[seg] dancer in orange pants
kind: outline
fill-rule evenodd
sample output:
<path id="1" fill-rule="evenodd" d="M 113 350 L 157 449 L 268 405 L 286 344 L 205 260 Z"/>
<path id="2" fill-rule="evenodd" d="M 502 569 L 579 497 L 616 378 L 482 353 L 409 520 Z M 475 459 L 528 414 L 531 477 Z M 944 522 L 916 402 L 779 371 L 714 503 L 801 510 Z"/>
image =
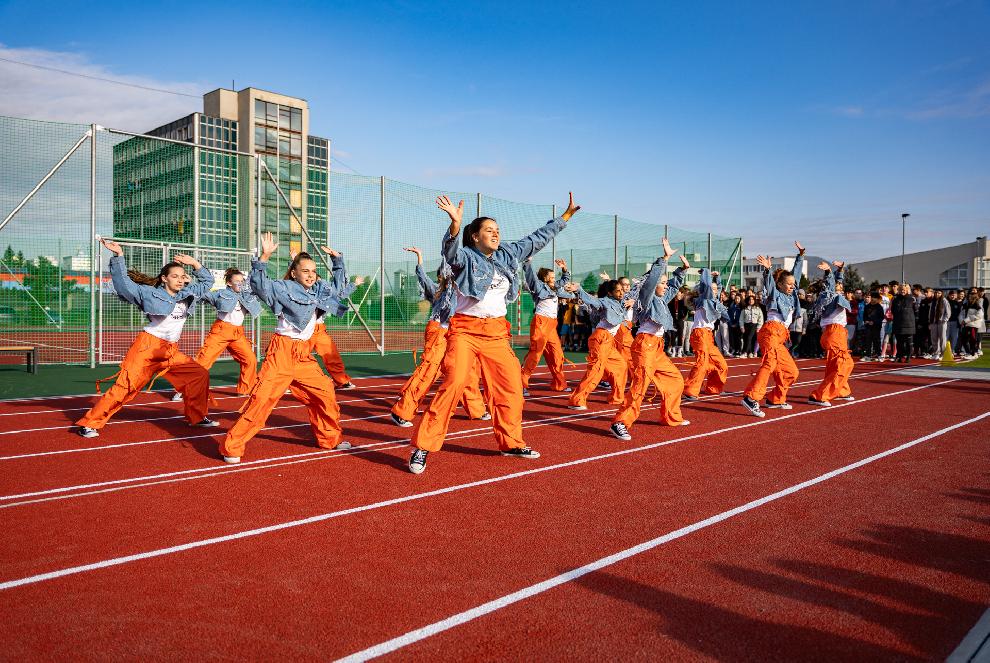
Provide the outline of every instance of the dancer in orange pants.
<path id="1" fill-rule="evenodd" d="M 245 275 L 233 266 L 225 271 L 226 288 L 210 292 L 204 295 L 203 300 L 217 308 L 217 317 L 196 357 L 196 362 L 209 370 L 225 349 L 240 365 L 239 380 L 235 391 L 240 394 L 250 393 L 255 381 L 257 372 L 257 359 L 253 349 L 244 332 L 245 313 L 257 318 L 261 310 L 261 305 L 257 298 L 247 290 L 245 283 L 246 279 Z"/>
<path id="2" fill-rule="evenodd" d="M 182 254 L 175 255 L 173 261 L 164 266 L 155 278 L 127 268 L 120 244 L 103 238 L 100 242 L 115 255 L 110 260 L 111 278 L 117 295 L 123 300 L 139 307 L 148 319 L 148 323 L 135 339 L 123 360 L 115 383 L 87 413 L 77 421 L 76 433 L 85 438 L 99 437 L 99 429 L 149 382 L 158 376 L 163 376 L 179 390 L 186 393 L 185 416 L 190 424 L 201 427 L 215 427 L 219 423 L 206 417 L 208 406 L 209 372 L 177 349 L 177 343 L 186 320 L 196 301 L 209 291 L 214 282 L 213 274 L 192 257 Z M 194 268 L 197 282 L 192 285 L 182 265 Z"/>
<path id="3" fill-rule="evenodd" d="M 704 385 L 704 393 L 710 395 L 721 394 L 728 376 L 727 363 L 714 341 L 714 327 L 717 321 L 721 320 L 723 324 L 729 324 L 728 311 L 720 301 L 719 295 L 720 291 L 717 273 L 702 267 L 697 294 L 694 300 L 695 317 L 693 329 L 690 338 L 691 347 L 695 355 L 695 363 L 685 383 L 683 398 L 686 402 L 696 401 Z"/>
<path id="4" fill-rule="evenodd" d="M 831 406 L 831 400 L 854 401 L 848 380 L 854 369 L 854 362 L 848 347 L 848 336 L 845 329 L 846 314 L 852 307 L 844 295 L 843 274 L 844 263 L 837 261 L 833 263 L 835 270 L 825 261 L 818 265 L 824 272 L 823 281 L 817 289 L 820 293 L 813 308 L 813 316 L 820 317 L 822 333 L 820 343 L 822 348 L 826 353 L 826 369 L 822 383 L 813 391 L 808 400 L 810 404 L 826 407 Z"/>
<path id="5" fill-rule="evenodd" d="M 529 396 L 528 388 L 531 376 L 538 365 L 541 357 L 545 357 L 551 377 L 551 390 L 558 392 L 570 392 L 563 370 L 564 360 L 563 350 L 557 330 L 558 303 L 560 299 L 573 299 L 573 296 L 557 286 L 554 271 L 548 268 L 542 268 L 537 272 L 533 271 L 530 259 L 522 263 L 527 288 L 532 295 L 535 306 L 533 317 L 530 324 L 530 347 L 522 366 L 523 396 Z M 569 278 L 565 261 L 558 259 L 554 263 L 562 269 L 562 282 L 566 282 Z"/>
<path id="6" fill-rule="evenodd" d="M 540 454 L 526 445 L 522 435 L 522 415 L 523 405 L 521 367 L 510 345 L 511 329 L 505 316 L 507 302 L 516 300 L 519 292 L 517 272 L 521 262 L 538 252 L 558 234 L 577 210 L 572 198 L 564 213 L 529 235 L 513 242 L 502 243 L 498 224 L 489 217 L 477 217 L 464 231 L 462 249 L 457 244 L 463 213 L 463 200 L 455 207 L 445 195 L 437 199 L 438 207 L 448 214 L 451 223 L 441 245 L 444 259 L 450 265 L 457 290 L 457 302 L 448 333 L 448 346 L 444 361 L 444 380 L 413 435 L 414 450 L 409 460 L 409 470 L 415 474 L 424 472 L 428 453 L 441 448 L 454 409 L 469 381 L 472 368 L 478 361 L 492 420 L 495 438 L 502 455 L 528 459 L 538 458 Z"/>
<path id="7" fill-rule="evenodd" d="M 447 349 L 447 335 L 451 316 L 457 300 L 449 266 L 442 262 L 438 274 L 438 282 L 434 282 L 426 273 L 422 266 L 422 252 L 416 246 L 403 249 L 417 255 L 416 273 L 423 295 L 431 304 L 431 310 L 424 336 L 424 347 L 420 363 L 400 390 L 399 398 L 391 410 L 391 421 L 401 427 L 411 427 L 413 418 L 421 401 L 440 374 Z M 472 373 L 469 377 L 463 393 L 462 403 L 471 419 L 491 420 L 479 389 L 479 375 L 476 362 Z"/>
<path id="8" fill-rule="evenodd" d="M 799 307 L 796 285 L 802 274 L 804 249 L 799 242 L 794 242 L 798 250 L 793 273 L 781 268 L 771 275 L 772 263 L 770 257 L 758 256 L 757 261 L 764 268 L 763 281 L 763 302 L 767 308 L 767 322 L 759 331 L 758 340 L 762 355 L 761 365 L 745 390 L 742 404 L 753 416 L 762 417 L 766 414 L 761 410 L 759 402 L 765 395 L 770 377 L 774 377 L 775 385 L 766 402 L 766 407 L 776 409 L 793 409 L 786 401 L 787 392 L 798 376 L 798 369 L 786 345 L 790 338 L 789 327 Z"/>
<path id="9" fill-rule="evenodd" d="M 564 287 L 566 291 L 574 293 L 590 309 L 592 316 L 598 319 L 595 329 L 588 341 L 587 370 L 576 390 L 570 396 L 568 408 L 575 410 L 587 410 L 587 400 L 592 390 L 596 388 L 604 373 L 608 375 L 611 388 L 609 404 L 618 405 L 623 402 L 627 371 L 626 363 L 615 340 L 615 335 L 625 319 L 625 311 L 635 303 L 631 300 L 627 300 L 623 304 L 623 294 L 621 286 L 616 280 L 608 280 L 599 287 L 597 298 L 589 295 L 577 283 L 567 282 Z"/>
<path id="10" fill-rule="evenodd" d="M 342 290 L 337 286 L 344 268 L 342 256 L 329 248 L 321 247 L 332 259 L 335 278 L 328 282 L 318 278 L 315 262 L 308 253 L 302 252 L 294 257 L 288 269 L 289 279 L 271 280 L 266 271 L 268 259 L 277 247 L 270 232 L 262 237 L 260 257 L 252 262 L 250 281 L 252 289 L 277 317 L 277 326 L 267 349 L 265 359 L 254 388 L 239 418 L 220 445 L 220 452 L 225 462 L 236 463 L 240 461 L 249 440 L 262 429 L 273 408 L 288 388 L 294 397 L 307 407 L 311 427 L 319 447 L 327 449 L 350 448 L 350 444 L 341 440 L 340 416 L 332 381 L 320 368 L 313 356 L 312 337 L 319 314 L 338 310 Z"/>
<path id="11" fill-rule="evenodd" d="M 682 418 L 680 403 L 684 382 L 680 372 L 664 351 L 664 333 L 674 324 L 668 304 L 675 297 L 683 279 L 683 273 L 691 267 L 685 257 L 681 256 L 682 267 L 678 268 L 669 279 L 666 275 L 668 260 L 675 253 L 665 236 L 662 241 L 665 254 L 654 263 L 644 281 L 640 283 L 635 308 L 638 331 L 632 347 L 633 375 L 632 385 L 621 407 L 613 419 L 610 431 L 617 438 L 628 441 L 632 439 L 630 430 L 634 422 L 639 418 L 644 397 L 651 382 L 655 383 L 661 396 L 660 423 L 669 426 L 686 425 L 690 423 Z"/>

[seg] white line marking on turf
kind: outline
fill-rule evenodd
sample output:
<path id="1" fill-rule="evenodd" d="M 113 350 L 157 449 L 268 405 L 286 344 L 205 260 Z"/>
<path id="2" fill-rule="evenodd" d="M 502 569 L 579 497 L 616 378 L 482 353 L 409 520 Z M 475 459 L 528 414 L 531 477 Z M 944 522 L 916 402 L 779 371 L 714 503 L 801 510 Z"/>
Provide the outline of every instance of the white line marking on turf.
<path id="1" fill-rule="evenodd" d="M 435 635 L 572 581 L 583 576 L 620 562 L 692 533 L 719 523 L 867 465 L 988 417 L 990 412 L 986 412 L 976 417 L 941 429 L 932 433 L 794 485 L 639 544 L 567 572 L 482 604 L 470 609 L 342 658 L 337 661 L 349 663 L 364 661 L 382 656 Z"/>
<path id="2" fill-rule="evenodd" d="M 946 380 L 939 382 L 915 387 L 888 394 L 869 397 L 830 408 L 818 408 L 770 419 L 763 419 L 718 430 L 582 458 L 575 460 L 531 469 L 400 497 L 268 526 L 139 553 L 114 558 L 7 581 L 0 583 L 0 590 L 4 590 L 63 577 L 177 553 L 198 548 L 321 522 L 340 517 L 482 486 L 612 458 L 638 453 L 690 440 L 707 438 L 726 433 L 779 422 L 803 416 L 807 416 L 884 398 L 905 394 L 957 381 Z"/>

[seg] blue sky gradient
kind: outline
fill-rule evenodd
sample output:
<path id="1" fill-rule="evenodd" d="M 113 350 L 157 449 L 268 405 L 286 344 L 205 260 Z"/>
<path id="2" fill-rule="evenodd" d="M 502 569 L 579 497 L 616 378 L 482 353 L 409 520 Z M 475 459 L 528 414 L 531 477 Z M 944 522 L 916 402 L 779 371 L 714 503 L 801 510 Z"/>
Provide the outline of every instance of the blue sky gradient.
<path id="1" fill-rule="evenodd" d="M 911 212 L 908 251 L 967 242 L 990 229 L 990 2 L 883 2 L 682 3 L 591 3 L 431 2 L 241 3 L 203 6 L 154 2 L 46 5 L 23 2 L 0 3 L 0 56 L 63 63 L 59 66 L 198 94 L 219 87 L 259 87 L 306 98 L 311 106 L 311 132 L 332 138 L 340 168 L 430 186 L 489 193 L 498 197 L 536 203 L 562 202 L 570 188 L 590 211 L 746 238 L 747 253 L 789 254 L 792 240 L 800 237 L 814 254 L 859 261 L 900 251 L 900 212 Z M 3 114 L 66 120 L 56 91 L 66 76 L 36 71 L 37 87 L 51 86 L 51 104 L 18 109 L 16 98 L 2 103 Z M 76 121 L 100 121 L 106 98 L 72 106 Z M 125 129 L 147 130 L 158 121 L 152 110 L 127 116 Z M 201 111 L 201 101 L 147 92 L 149 99 Z M 0 87 L 15 66 L 0 64 Z M 113 97 L 113 85 L 93 83 L 100 90 Z"/>

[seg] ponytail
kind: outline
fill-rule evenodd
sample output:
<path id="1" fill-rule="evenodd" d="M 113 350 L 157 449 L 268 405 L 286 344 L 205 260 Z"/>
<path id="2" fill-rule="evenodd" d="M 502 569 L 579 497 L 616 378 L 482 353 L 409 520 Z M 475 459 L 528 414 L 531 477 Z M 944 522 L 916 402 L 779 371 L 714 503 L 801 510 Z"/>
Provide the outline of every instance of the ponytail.
<path id="1" fill-rule="evenodd" d="M 785 278 L 793 276 L 792 272 L 783 268 L 779 268 L 773 272 L 773 276 L 774 282 L 779 284 Z"/>
<path id="2" fill-rule="evenodd" d="M 157 277 L 153 277 L 137 270 L 129 268 L 127 273 L 130 279 L 136 283 L 154 287 L 163 287 L 162 279 L 167 276 L 171 269 L 175 267 L 184 268 L 179 262 L 170 262 L 163 266 Z"/>
<path id="3" fill-rule="evenodd" d="M 234 267 L 230 267 L 225 271 L 224 276 L 224 281 L 229 283 L 233 276 L 238 275 L 245 275 L 238 268 Z"/>

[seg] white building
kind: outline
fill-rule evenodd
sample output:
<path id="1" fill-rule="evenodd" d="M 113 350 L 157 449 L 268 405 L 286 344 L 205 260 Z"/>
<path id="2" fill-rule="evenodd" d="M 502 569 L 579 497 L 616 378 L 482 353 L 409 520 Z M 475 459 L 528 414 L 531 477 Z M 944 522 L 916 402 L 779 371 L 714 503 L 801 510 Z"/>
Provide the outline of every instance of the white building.
<path id="1" fill-rule="evenodd" d="M 81 249 L 75 255 L 69 256 L 65 256 L 61 258 L 61 266 L 63 271 L 70 272 L 89 272 L 91 265 L 91 260 L 88 252 Z"/>
<path id="2" fill-rule="evenodd" d="M 987 237 L 983 236 L 970 243 L 904 255 L 904 277 L 906 281 L 936 288 L 963 288 L 973 286 L 990 288 L 990 256 Z M 871 261 L 856 263 L 852 265 L 867 284 L 876 281 L 882 283 L 901 279 L 901 255 Z"/>

